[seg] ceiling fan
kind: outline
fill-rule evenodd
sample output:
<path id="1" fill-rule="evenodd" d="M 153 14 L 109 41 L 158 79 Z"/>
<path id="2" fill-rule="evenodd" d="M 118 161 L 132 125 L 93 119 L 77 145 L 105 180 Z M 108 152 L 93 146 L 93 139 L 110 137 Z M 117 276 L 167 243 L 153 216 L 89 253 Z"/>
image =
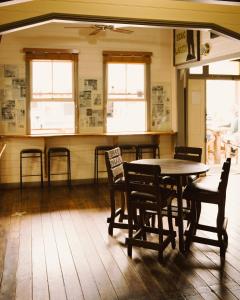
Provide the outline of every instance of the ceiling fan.
<path id="1" fill-rule="evenodd" d="M 70 29 L 74 29 L 87 28 L 91 28 L 93 31 L 90 32 L 89 35 L 92 36 L 97 34 L 102 31 L 104 32 L 108 30 L 111 31 L 121 33 L 129 34 L 133 32 L 134 31 L 122 28 L 115 27 L 114 25 L 103 25 L 95 24 L 97 25 L 85 26 L 71 26 L 65 27 L 63 28 Z"/>

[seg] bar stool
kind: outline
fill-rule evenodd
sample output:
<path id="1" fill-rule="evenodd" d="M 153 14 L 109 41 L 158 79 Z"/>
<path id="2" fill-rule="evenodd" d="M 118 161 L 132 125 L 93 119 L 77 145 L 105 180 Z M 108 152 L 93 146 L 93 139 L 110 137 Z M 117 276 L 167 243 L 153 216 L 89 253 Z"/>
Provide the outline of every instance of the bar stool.
<path id="1" fill-rule="evenodd" d="M 70 150 L 64 147 L 52 147 L 48 149 L 48 185 L 50 186 L 51 179 L 51 175 L 67 175 L 67 179 L 69 187 L 71 184 L 71 174 L 70 155 Z M 66 158 L 67 168 L 66 172 L 51 173 L 51 159 L 55 157 L 64 157 Z"/>
<path id="2" fill-rule="evenodd" d="M 119 144 L 115 147 L 119 147 L 121 151 L 121 155 L 124 156 L 124 154 L 134 154 L 134 155 L 136 158 L 137 160 L 137 145 L 133 144 Z"/>
<path id="3" fill-rule="evenodd" d="M 152 143 L 148 144 L 138 144 L 137 147 L 137 159 L 141 159 L 143 158 L 143 154 L 149 153 L 152 154 L 152 158 L 160 158 L 160 152 L 159 145 L 155 143 Z"/>
<path id="4" fill-rule="evenodd" d="M 40 149 L 22 149 L 20 153 L 20 187 L 22 190 L 23 184 L 23 177 L 40 176 L 41 180 L 41 187 L 43 187 L 43 174 L 42 155 L 42 150 Z M 28 158 L 39 159 L 40 161 L 40 174 L 23 174 L 23 159 L 30 159 Z"/>
<path id="5" fill-rule="evenodd" d="M 106 172 L 108 171 L 106 170 L 99 170 L 99 156 L 103 156 L 105 155 L 105 151 L 108 151 L 114 148 L 114 146 L 110 145 L 100 145 L 95 147 L 94 162 L 94 184 L 97 183 L 98 183 L 98 178 L 99 173 Z"/>

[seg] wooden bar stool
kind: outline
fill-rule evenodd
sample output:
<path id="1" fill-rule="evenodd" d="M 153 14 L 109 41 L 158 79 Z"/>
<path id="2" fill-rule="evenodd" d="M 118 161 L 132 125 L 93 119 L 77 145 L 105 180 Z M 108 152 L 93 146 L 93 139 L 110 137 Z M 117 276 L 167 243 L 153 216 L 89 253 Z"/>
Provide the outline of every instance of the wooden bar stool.
<path id="1" fill-rule="evenodd" d="M 121 151 L 121 155 L 124 156 L 124 154 L 134 154 L 134 159 L 136 158 L 137 160 L 137 145 L 133 144 L 120 144 L 115 147 L 119 147 Z"/>
<path id="2" fill-rule="evenodd" d="M 20 187 L 22 190 L 23 184 L 23 177 L 29 177 L 36 176 L 40 176 L 41 180 L 41 187 L 43 187 L 43 174 L 42 155 L 42 150 L 40 149 L 22 149 L 20 153 Z M 40 174 L 23 174 L 23 159 L 28 159 L 30 158 L 35 159 L 39 159 L 40 161 Z"/>
<path id="3" fill-rule="evenodd" d="M 106 172 L 108 171 L 106 170 L 99 170 L 99 156 L 104 156 L 106 151 L 108 151 L 114 148 L 114 146 L 110 145 L 100 145 L 95 147 L 94 160 L 94 184 L 97 183 L 98 183 L 99 175 L 99 173 Z"/>
<path id="4" fill-rule="evenodd" d="M 71 164 L 70 159 L 71 161 L 70 155 L 70 151 L 68 148 L 62 147 L 52 147 L 48 149 L 48 185 L 50 186 L 51 179 L 51 175 L 67 175 L 67 179 L 69 187 L 71 184 Z M 52 158 L 56 158 L 57 157 L 67 158 L 66 159 L 67 168 L 65 172 L 61 172 L 53 173 L 51 172 Z"/>
<path id="5" fill-rule="evenodd" d="M 152 158 L 160 158 L 160 152 L 159 145 L 155 143 L 150 143 L 152 144 L 138 144 L 137 147 L 137 159 L 142 159 L 144 154 L 149 153 L 150 153 Z"/>

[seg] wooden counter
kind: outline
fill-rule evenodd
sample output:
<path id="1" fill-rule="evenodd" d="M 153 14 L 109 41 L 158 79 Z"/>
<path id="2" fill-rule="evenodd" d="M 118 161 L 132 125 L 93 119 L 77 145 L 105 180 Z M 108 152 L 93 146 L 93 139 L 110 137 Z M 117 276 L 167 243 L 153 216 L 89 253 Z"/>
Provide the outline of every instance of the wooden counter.
<path id="1" fill-rule="evenodd" d="M 1 135 L 1 138 L 39 138 L 58 137 L 74 137 L 89 136 L 87 137 L 95 136 L 99 137 L 100 136 L 108 136 L 112 137 L 117 136 L 128 136 L 147 135 L 157 136 L 160 135 L 174 135 L 177 133 L 173 131 L 154 132 L 156 131 L 147 131 L 145 132 L 129 132 L 109 133 L 83 133 L 63 134 L 50 134 L 34 135 L 28 134 L 30 135 Z"/>

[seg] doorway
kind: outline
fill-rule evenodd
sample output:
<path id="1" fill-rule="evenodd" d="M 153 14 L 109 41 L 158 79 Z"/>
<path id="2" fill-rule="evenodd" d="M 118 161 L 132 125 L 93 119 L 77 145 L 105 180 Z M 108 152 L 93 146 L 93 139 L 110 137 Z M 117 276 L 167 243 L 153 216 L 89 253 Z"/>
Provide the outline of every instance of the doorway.
<path id="1" fill-rule="evenodd" d="M 239 81 L 235 80 L 206 80 L 206 162 L 210 165 L 221 165 L 227 156 L 232 158 L 232 164 L 234 168 L 240 170 L 240 162 L 239 158 L 240 152 L 240 130 L 239 126 L 240 106 L 240 99 L 239 95 L 240 87 Z"/>

